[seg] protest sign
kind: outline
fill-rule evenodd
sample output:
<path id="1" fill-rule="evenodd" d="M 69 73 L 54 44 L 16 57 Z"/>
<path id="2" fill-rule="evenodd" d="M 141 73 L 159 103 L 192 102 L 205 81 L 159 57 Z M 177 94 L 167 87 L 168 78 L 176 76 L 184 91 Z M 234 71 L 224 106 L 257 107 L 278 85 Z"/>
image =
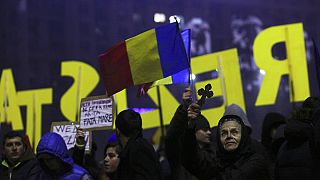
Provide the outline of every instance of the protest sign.
<path id="1" fill-rule="evenodd" d="M 103 129 L 112 129 L 113 125 L 113 112 L 115 108 L 113 108 L 113 99 L 104 95 L 102 96 L 94 96 L 86 98 L 81 99 L 80 110 L 80 127 L 84 129 L 96 130 Z"/>
<path id="2" fill-rule="evenodd" d="M 75 135 L 76 137 L 77 128 L 79 128 L 79 125 L 71 122 L 52 122 L 51 127 L 51 132 L 53 132 L 57 133 L 61 136 L 62 136 L 66 144 L 68 149 L 73 148 L 76 142 Z M 91 132 L 89 131 L 85 131 L 85 141 L 87 142 L 85 148 L 86 151 L 90 151 L 91 143 Z"/>

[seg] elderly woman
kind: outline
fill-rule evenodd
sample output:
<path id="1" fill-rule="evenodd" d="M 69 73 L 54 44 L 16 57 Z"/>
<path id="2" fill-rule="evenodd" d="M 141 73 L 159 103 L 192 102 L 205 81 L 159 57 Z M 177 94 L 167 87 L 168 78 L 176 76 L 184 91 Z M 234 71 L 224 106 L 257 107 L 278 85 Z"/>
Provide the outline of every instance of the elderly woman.
<path id="1" fill-rule="evenodd" d="M 267 161 L 261 153 L 255 151 L 251 144 L 251 139 L 248 134 L 247 129 L 244 124 L 244 120 L 247 120 L 247 116 L 241 108 L 235 104 L 228 106 L 223 116 L 218 123 L 217 135 L 215 140 L 217 144 L 213 150 L 214 154 L 209 155 L 200 151 L 199 150 L 194 133 L 194 122 L 200 113 L 200 107 L 196 104 L 191 104 L 185 116 L 185 120 L 187 124 L 182 142 L 184 151 L 182 152 L 183 164 L 190 172 L 200 179 L 239 180 L 260 180 L 269 179 Z"/>

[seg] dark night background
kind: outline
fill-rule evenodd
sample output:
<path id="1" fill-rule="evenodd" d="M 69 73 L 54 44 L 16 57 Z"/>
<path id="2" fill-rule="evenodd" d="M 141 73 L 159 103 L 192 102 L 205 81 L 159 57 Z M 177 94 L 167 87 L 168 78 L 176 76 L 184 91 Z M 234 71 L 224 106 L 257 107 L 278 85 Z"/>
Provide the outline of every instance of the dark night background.
<path id="1" fill-rule="evenodd" d="M 192 57 L 237 47 L 240 64 L 247 113 L 254 128 L 253 136 L 259 139 L 262 120 L 267 112 L 280 112 L 286 116 L 290 114 L 293 106 L 289 101 L 288 77 L 283 76 L 275 105 L 254 107 L 261 81 L 260 73 L 252 59 L 252 44 L 258 32 L 268 27 L 273 26 L 302 22 L 304 26 L 311 96 L 319 95 L 319 91 L 315 73 L 312 37 L 319 44 L 320 1 L 314 0 L 271 0 L 267 1 L 257 0 L 238 1 L 234 0 L 203 0 L 199 1 L 183 0 L 141 0 L 137 1 L 129 0 L 49 0 L 45 1 L 35 0 L 0 0 L 0 71 L 7 68 L 12 69 L 17 91 L 53 87 L 53 104 L 43 106 L 42 113 L 43 128 L 42 133 L 48 132 L 52 121 L 66 120 L 60 110 L 60 99 L 72 83 L 72 79 L 61 77 L 60 61 L 71 60 L 81 60 L 99 70 L 98 55 L 116 43 L 142 32 L 168 22 L 169 15 L 178 15 L 183 19 L 182 28 L 191 28 L 193 32 L 193 40 L 197 41 L 197 48 L 192 51 Z M 111 131 L 94 131 L 92 139 L 98 143 L 98 159 L 102 157 L 102 150 Z M 284 46 L 280 44 L 273 48 L 274 57 L 285 58 Z M 166 22 L 158 23 L 154 21 L 154 13 L 162 13 L 166 15 Z M 172 85 L 168 87 L 179 99 L 183 87 Z M 105 92 L 101 80 L 99 86 L 89 95 L 100 95 Z M 144 131 L 146 136 L 150 139 L 154 129 Z M 132 97 L 129 106 L 140 107 Z M 26 121 L 25 109 L 21 107 L 24 122 Z M 244 35 L 237 42 L 236 37 L 240 34 Z M 135 90 L 131 90 L 128 95 L 135 94 Z"/>

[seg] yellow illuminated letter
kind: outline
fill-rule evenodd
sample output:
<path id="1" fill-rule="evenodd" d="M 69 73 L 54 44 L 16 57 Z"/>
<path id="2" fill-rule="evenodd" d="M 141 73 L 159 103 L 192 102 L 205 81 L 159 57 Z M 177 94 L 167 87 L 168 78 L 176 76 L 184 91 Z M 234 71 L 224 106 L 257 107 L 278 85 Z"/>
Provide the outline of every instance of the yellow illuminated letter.
<path id="1" fill-rule="evenodd" d="M 19 105 L 22 106 L 27 106 L 27 111 L 26 130 L 26 134 L 28 134 L 30 141 L 34 148 L 39 141 L 41 137 L 42 131 L 42 105 L 47 104 L 52 104 L 52 97 L 53 95 L 52 88 L 47 88 L 45 89 L 40 89 L 32 90 L 20 91 L 17 93 L 19 101 Z"/>
<path id="2" fill-rule="evenodd" d="M 199 74 L 209 72 L 220 69 L 219 77 L 215 79 L 211 79 L 194 83 L 197 90 L 204 87 L 207 83 L 211 83 L 214 96 L 224 96 L 224 104 L 221 106 L 202 110 L 202 114 L 206 116 L 210 122 L 211 126 L 217 125 L 217 123 L 224 113 L 225 107 L 229 105 L 234 103 L 240 106 L 245 110 L 245 104 L 243 94 L 242 84 L 239 64 L 238 60 L 237 49 L 230 49 L 224 51 L 218 52 L 197 57 L 193 58 L 191 62 L 192 72 L 195 74 Z"/>
<path id="3" fill-rule="evenodd" d="M 73 78 L 74 82 L 72 85 L 61 98 L 60 105 L 61 111 L 66 118 L 70 121 L 76 121 L 76 117 L 79 117 L 78 111 L 79 113 L 79 107 L 81 99 L 82 98 L 86 97 L 94 90 L 97 85 L 99 81 L 99 76 L 96 70 L 91 66 L 85 63 L 78 61 L 66 61 L 61 63 L 61 76 L 67 76 Z"/>
<path id="4" fill-rule="evenodd" d="M 21 115 L 20 109 L 18 105 L 17 99 L 17 95 L 13 75 L 11 69 L 4 69 L 2 72 L 0 82 L 0 122 L 11 122 L 12 124 L 12 128 L 15 130 L 22 130 L 24 129 L 22 120 Z"/>
<path id="5" fill-rule="evenodd" d="M 177 106 L 178 108 L 179 103 L 175 98 L 165 86 L 159 86 L 159 90 L 161 95 L 160 97 L 162 110 L 163 123 L 165 125 L 169 124 L 173 116 L 176 109 Z M 160 125 L 160 113 L 158 108 L 154 109 L 154 110 L 143 113 L 141 115 L 143 122 L 143 128 L 150 128 L 159 127 Z M 126 90 L 123 90 L 115 95 L 116 103 L 118 112 L 122 112 L 121 111 L 126 109 L 127 105 Z M 157 88 L 151 88 L 148 92 L 148 96 L 151 98 L 152 102 L 159 106 L 157 91 Z M 136 107 L 134 108 L 138 108 L 140 107 Z"/>
<path id="6" fill-rule="evenodd" d="M 261 32 L 256 38 L 253 45 L 254 57 L 257 66 L 265 71 L 265 75 L 262 83 L 256 103 L 257 106 L 274 104 L 275 102 L 281 78 L 282 75 L 289 74 L 290 84 L 290 97 L 291 101 L 302 101 L 310 96 L 309 87 L 308 73 L 306 61 L 303 26 L 301 22 L 297 24 L 293 24 L 270 27 Z M 287 59 L 279 61 L 272 57 L 272 47 L 278 42 L 285 42 L 286 48 Z"/>

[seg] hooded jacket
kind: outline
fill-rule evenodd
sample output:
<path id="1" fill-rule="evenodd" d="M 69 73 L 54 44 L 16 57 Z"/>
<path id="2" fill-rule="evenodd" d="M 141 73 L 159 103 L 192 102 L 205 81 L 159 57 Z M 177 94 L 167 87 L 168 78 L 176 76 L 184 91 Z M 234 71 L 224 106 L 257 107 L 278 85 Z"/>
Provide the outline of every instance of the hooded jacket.
<path id="1" fill-rule="evenodd" d="M 218 123 L 216 140 L 218 148 L 214 149 L 215 152 L 213 157 L 199 151 L 196 147 L 196 140 L 194 134 L 194 130 L 191 126 L 187 129 L 182 142 L 184 151 L 182 153 L 183 159 L 183 163 L 186 168 L 200 179 L 206 180 L 210 179 L 229 180 L 260 180 L 269 179 L 268 165 L 264 156 L 258 152 L 255 151 L 251 146 L 251 139 L 247 131 L 246 125 L 244 124 L 244 120 L 248 122 L 247 117 L 243 110 L 238 106 L 234 104 L 230 106 L 228 106 L 223 116 Z M 219 134 L 222 123 L 226 118 L 230 118 L 237 119 L 241 126 L 241 139 L 238 148 L 232 152 L 225 151 L 222 146 L 220 140 L 220 134 Z"/>
<path id="2" fill-rule="evenodd" d="M 66 165 L 66 169 L 70 168 L 70 170 L 61 175 L 57 175 L 60 177 L 50 175 L 44 172 L 40 174 L 40 179 L 52 179 L 71 180 L 82 179 L 87 176 L 87 179 L 91 179 L 87 171 L 83 168 L 75 164 L 74 163 L 71 157 L 68 153 L 68 151 L 65 143 L 63 139 L 59 134 L 55 133 L 47 133 L 41 138 L 37 148 L 37 158 L 38 158 L 43 155 L 48 154 L 53 155 L 63 161 Z"/>

